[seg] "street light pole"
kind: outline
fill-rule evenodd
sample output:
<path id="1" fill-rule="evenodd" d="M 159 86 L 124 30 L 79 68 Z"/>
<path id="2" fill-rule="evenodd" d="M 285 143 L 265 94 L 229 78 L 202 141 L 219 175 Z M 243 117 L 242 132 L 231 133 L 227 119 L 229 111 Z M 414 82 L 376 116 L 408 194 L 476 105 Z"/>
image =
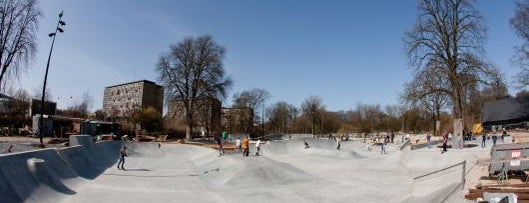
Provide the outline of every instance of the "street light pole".
<path id="1" fill-rule="evenodd" d="M 49 34 L 48 36 L 53 38 L 47 63 L 44 80 L 41 98 L 41 112 L 39 123 L 39 135 L 40 143 L 41 147 L 44 147 L 43 138 L 44 134 L 43 133 L 44 129 L 43 125 L 44 115 L 45 95 L 47 79 L 50 61 L 54 44 L 57 32 L 58 31 L 62 33 L 65 31 L 60 27 L 66 25 L 61 19 L 63 15 L 63 11 L 61 11 L 57 25 L 57 26 L 54 32 Z"/>

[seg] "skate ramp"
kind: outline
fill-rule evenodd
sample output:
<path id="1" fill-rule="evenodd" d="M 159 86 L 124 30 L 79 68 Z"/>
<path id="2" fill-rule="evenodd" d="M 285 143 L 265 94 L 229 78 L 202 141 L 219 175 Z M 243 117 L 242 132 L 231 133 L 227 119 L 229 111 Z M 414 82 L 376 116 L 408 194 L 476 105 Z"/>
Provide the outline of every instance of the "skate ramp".
<path id="1" fill-rule="evenodd" d="M 95 144 L 83 138 L 79 138 L 71 143 L 85 144 L 61 149 L 47 149 L 30 152 L 0 156 L 0 202 L 164 202 L 173 201 L 196 202 L 389 202 L 437 202 L 441 198 L 445 198 L 457 185 L 456 178 L 449 178 L 445 175 L 421 181 L 413 181 L 414 177 L 430 172 L 438 167 L 446 167 L 446 161 L 460 159 L 466 157 L 452 153 L 440 155 L 437 151 L 405 151 L 395 150 L 383 155 L 378 151 L 362 151 L 363 143 L 350 141 L 342 143 L 342 150 L 336 150 L 335 140 L 309 138 L 275 141 L 262 145 L 262 156 L 254 156 L 255 148 L 248 158 L 238 153 L 219 156 L 217 150 L 200 146 L 176 144 L 140 143 L 126 142 L 128 149 L 125 167 L 126 171 L 114 168 L 122 142 L 104 142 Z M 32 158 L 41 159 L 45 162 L 35 162 L 33 169 L 26 163 Z M 14 167 L 4 165 L 4 158 L 13 161 Z M 309 142 L 311 148 L 304 150 L 304 141 Z M 431 164 L 432 160 L 439 163 Z"/>
<path id="2" fill-rule="evenodd" d="M 133 143 L 129 145 L 129 157 L 134 157 L 138 159 L 149 159 L 154 158 L 158 159 L 162 162 L 170 160 L 172 162 L 187 162 L 193 165 L 193 173 L 197 175 L 206 186 L 216 189 L 230 187 L 238 188 L 242 187 L 246 188 L 251 187 L 262 187 L 276 185 L 292 184 L 310 181 L 315 178 L 309 176 L 302 170 L 285 163 L 276 161 L 272 159 L 262 156 L 257 156 L 245 157 L 239 154 L 230 156 L 218 157 L 218 151 L 207 148 L 190 145 L 167 145 L 158 148 L 157 144 L 143 143 Z M 253 183 L 249 185 L 244 183 Z"/>
<path id="3" fill-rule="evenodd" d="M 348 142 L 342 142 L 340 150 L 336 149 L 337 145 L 336 141 L 329 139 L 307 138 L 298 138 L 300 139 L 280 140 L 276 141 L 272 141 L 262 146 L 262 153 L 268 156 L 287 155 L 295 154 L 298 155 L 319 156 L 321 157 L 344 158 L 363 158 L 365 157 L 356 152 L 352 141 Z M 305 148 L 305 142 L 309 144 L 310 148 Z"/>
<path id="4" fill-rule="evenodd" d="M 91 136 L 72 136 L 69 143 L 82 143 L 88 147 L 76 146 L 59 149 L 54 148 L 0 155 L 0 188 L 0 202 L 6 203 L 15 202 L 55 202 L 60 196 L 77 194 L 71 187 L 82 181 L 86 178 L 91 179 L 95 178 L 116 161 L 117 155 L 121 144 L 118 142 L 105 142 L 94 144 L 91 140 Z"/>

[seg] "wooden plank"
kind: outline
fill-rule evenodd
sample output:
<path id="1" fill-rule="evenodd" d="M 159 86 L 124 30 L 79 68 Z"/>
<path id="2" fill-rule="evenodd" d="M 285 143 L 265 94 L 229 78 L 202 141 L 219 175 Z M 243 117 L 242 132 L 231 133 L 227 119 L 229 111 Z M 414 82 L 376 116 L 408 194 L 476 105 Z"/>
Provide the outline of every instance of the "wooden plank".
<path id="1" fill-rule="evenodd" d="M 484 192 L 494 192 L 499 193 L 497 192 L 512 193 L 529 193 L 529 189 L 494 189 L 490 188 L 492 189 L 483 189 Z"/>
<path id="2" fill-rule="evenodd" d="M 529 188 L 529 184 L 526 184 L 523 183 L 519 184 L 502 184 L 486 185 L 480 185 L 481 188 L 499 187 L 525 187 Z M 478 188 L 478 186 L 475 187 Z"/>
<path id="3" fill-rule="evenodd" d="M 471 200 L 476 200 L 478 198 L 483 198 L 483 193 L 470 193 L 465 195 L 465 198 Z M 522 200 L 529 201 L 529 194 L 523 194 L 513 193 L 517 195 L 517 200 L 520 201 Z M 500 193 L 499 191 L 498 193 Z"/>
<path id="4" fill-rule="evenodd" d="M 464 196 L 466 197 L 464 198 L 471 200 L 476 200 L 478 198 L 483 198 L 483 195 L 481 194 L 468 194 Z"/>

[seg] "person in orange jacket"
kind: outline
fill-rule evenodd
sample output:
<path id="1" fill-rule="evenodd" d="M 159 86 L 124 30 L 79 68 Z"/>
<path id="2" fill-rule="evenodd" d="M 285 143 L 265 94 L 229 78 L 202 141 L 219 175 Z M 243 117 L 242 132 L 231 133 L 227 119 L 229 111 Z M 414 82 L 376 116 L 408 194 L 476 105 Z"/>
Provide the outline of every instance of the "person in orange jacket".
<path id="1" fill-rule="evenodd" d="M 242 141 L 243 155 L 244 156 L 249 156 L 249 141 L 247 136 L 245 136 Z"/>

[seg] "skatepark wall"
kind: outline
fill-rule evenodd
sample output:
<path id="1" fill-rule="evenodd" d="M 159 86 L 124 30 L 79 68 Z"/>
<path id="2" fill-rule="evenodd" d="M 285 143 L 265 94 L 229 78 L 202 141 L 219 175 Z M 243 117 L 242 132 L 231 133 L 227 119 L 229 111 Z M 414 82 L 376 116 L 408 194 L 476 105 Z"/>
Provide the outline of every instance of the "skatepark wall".
<path id="1" fill-rule="evenodd" d="M 94 143 L 89 135 L 78 135 L 69 137 L 71 146 L 59 149 L 53 148 L 36 150 L 9 154 L 0 155 L 0 188 L 0 202 L 4 203 L 25 202 L 53 202 L 57 200 L 58 196 L 76 194 L 68 186 L 87 179 L 93 179 L 117 161 L 122 143 L 118 141 L 110 141 Z"/>

